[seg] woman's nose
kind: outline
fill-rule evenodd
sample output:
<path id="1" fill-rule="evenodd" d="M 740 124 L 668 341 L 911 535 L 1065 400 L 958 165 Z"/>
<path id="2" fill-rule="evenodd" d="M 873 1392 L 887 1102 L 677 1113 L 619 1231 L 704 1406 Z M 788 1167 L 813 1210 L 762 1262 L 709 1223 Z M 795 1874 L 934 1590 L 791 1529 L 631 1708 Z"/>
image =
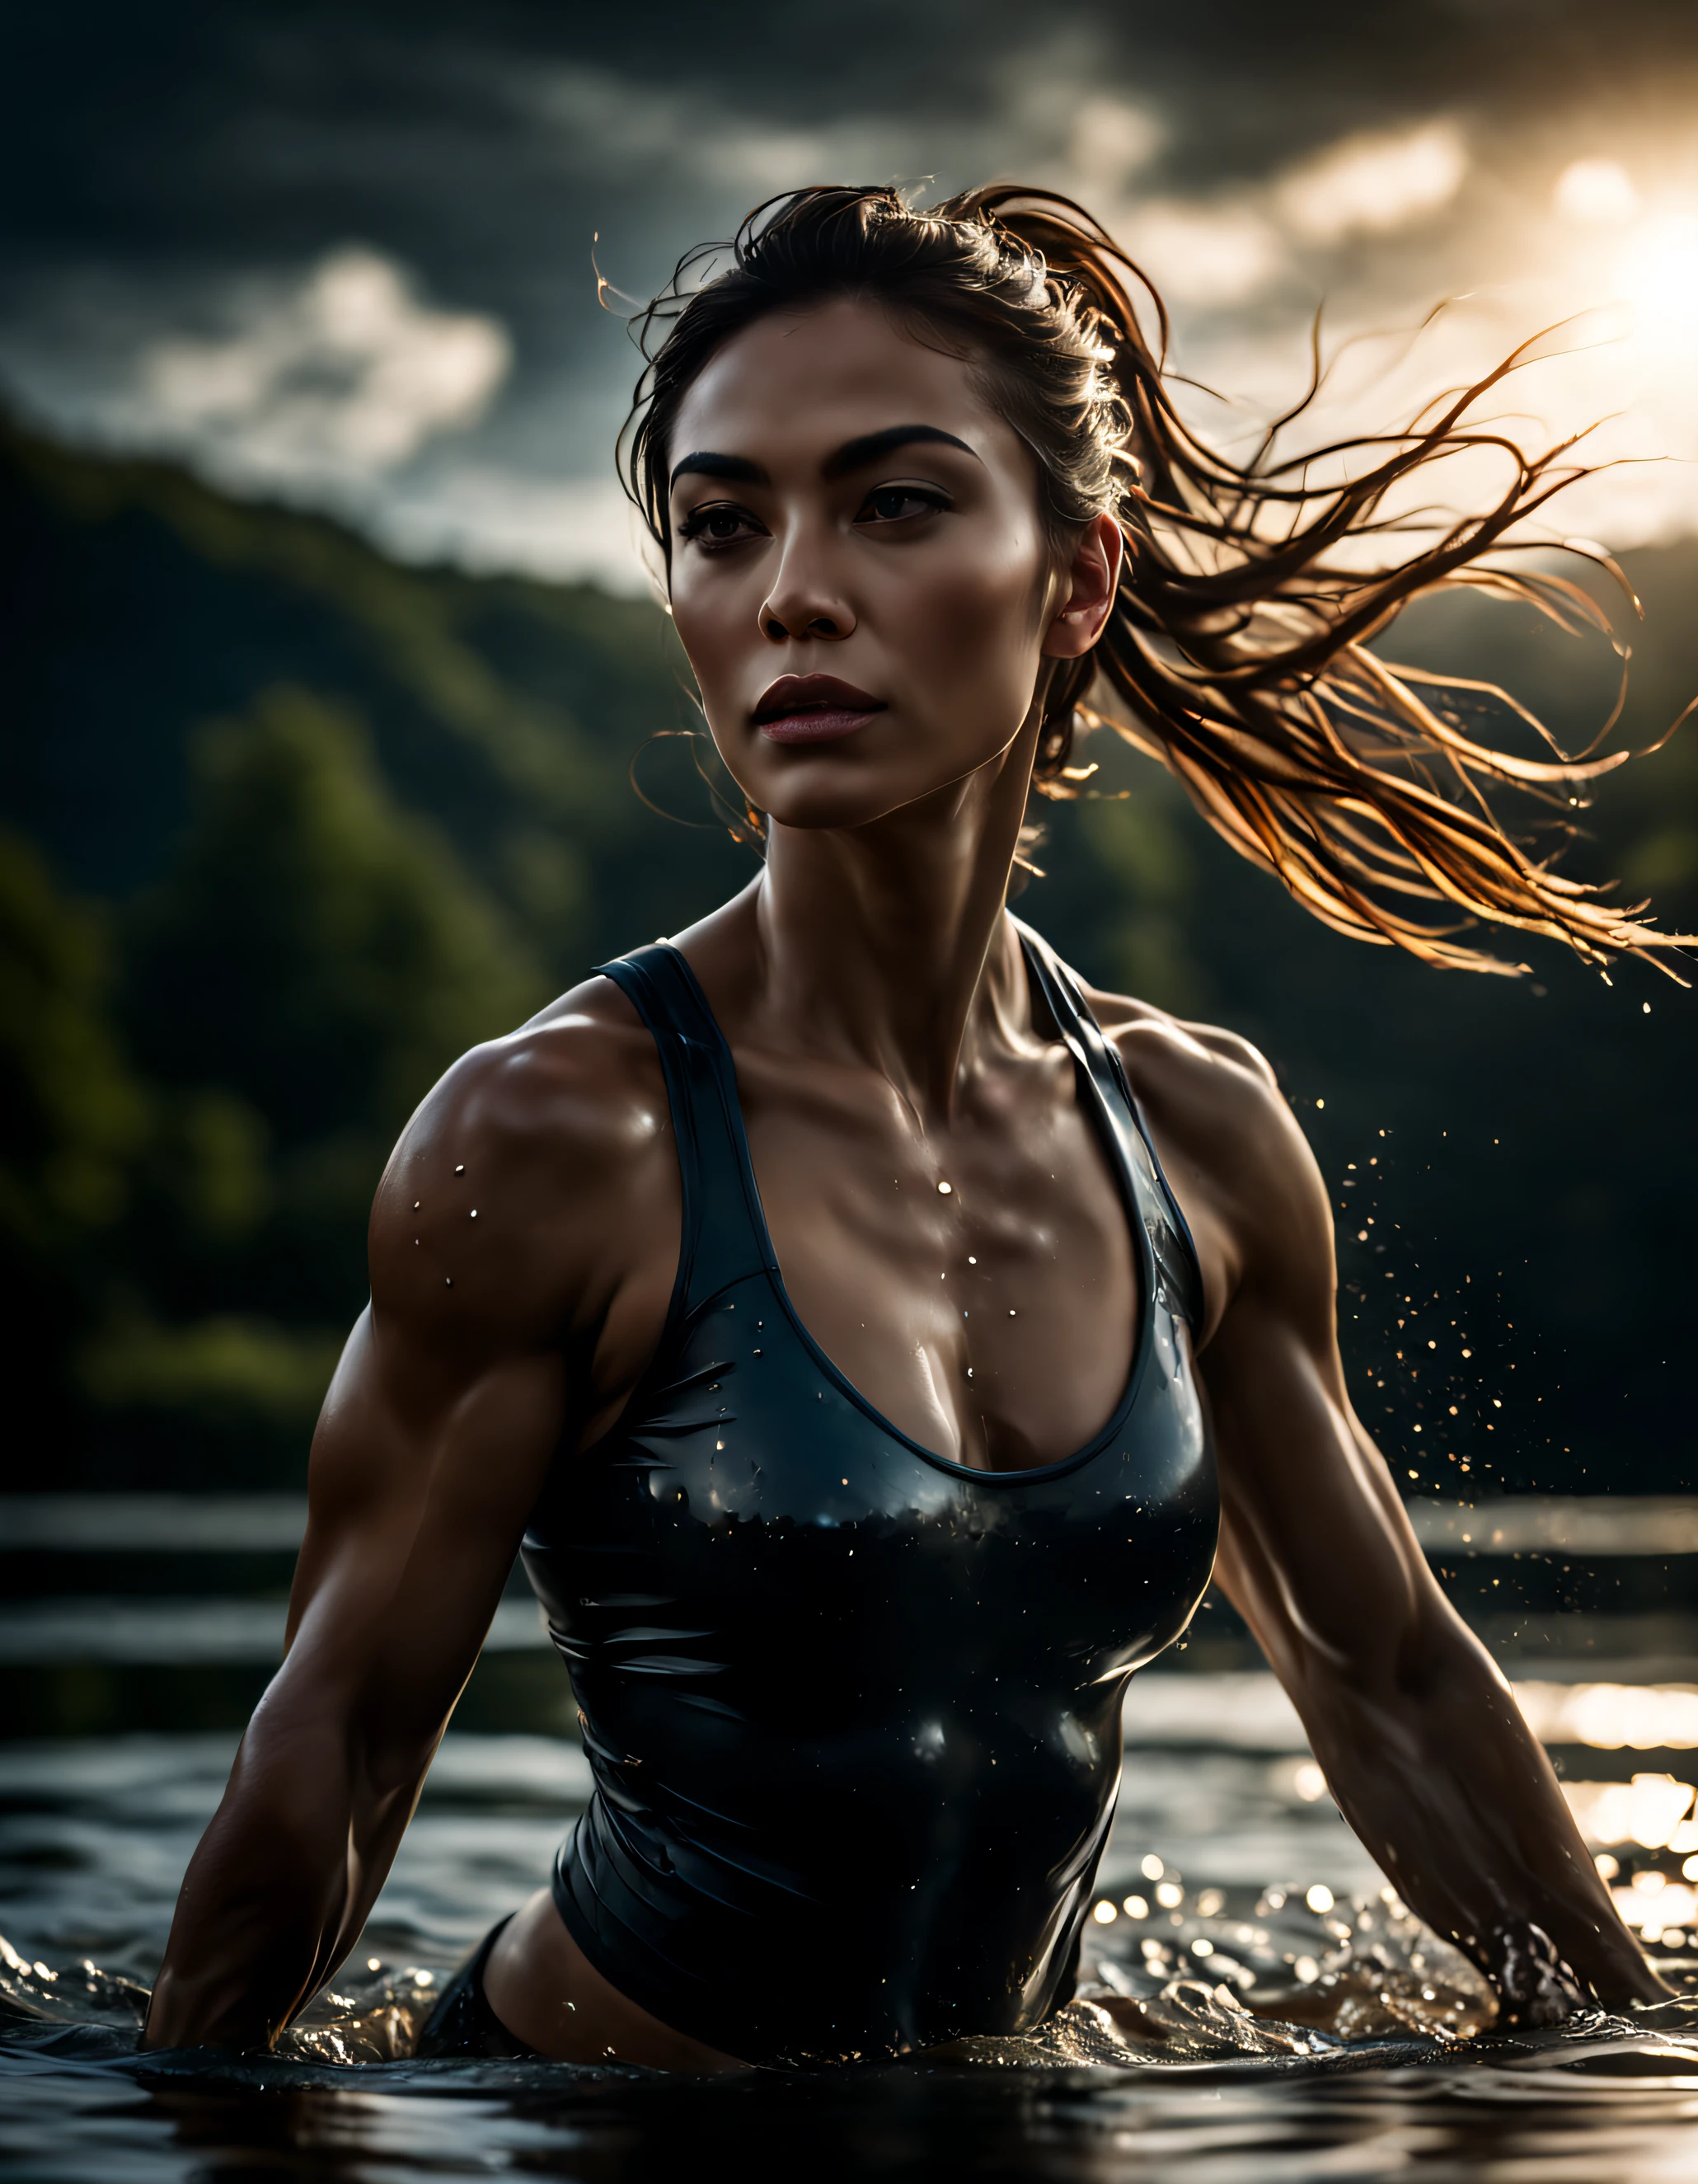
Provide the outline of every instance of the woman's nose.
<path id="1" fill-rule="evenodd" d="M 797 567 L 788 555 L 786 564 L 760 609 L 760 618 L 763 634 L 774 644 L 810 638 L 836 641 L 849 636 L 855 626 L 855 617 L 847 601 L 830 585 L 821 581 L 818 574 Z"/>

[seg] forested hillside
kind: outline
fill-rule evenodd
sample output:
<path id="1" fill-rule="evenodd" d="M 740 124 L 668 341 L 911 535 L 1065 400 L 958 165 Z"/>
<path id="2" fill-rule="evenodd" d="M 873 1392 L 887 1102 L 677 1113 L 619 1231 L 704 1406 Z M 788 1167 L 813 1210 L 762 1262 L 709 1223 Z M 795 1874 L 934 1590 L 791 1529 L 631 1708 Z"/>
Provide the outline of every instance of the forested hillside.
<path id="1" fill-rule="evenodd" d="M 0 1229 L 13 1483 L 285 1483 L 300 1476 L 312 1414 L 362 1287 L 365 1207 L 392 1134 L 442 1067 L 468 1043 L 506 1028 L 600 957 L 686 923 L 754 869 L 713 817 L 676 731 L 693 719 L 669 626 L 653 607 L 579 589 L 398 566 L 328 521 L 225 499 L 170 467 L 64 449 L 11 426 L 0 434 L 0 560 L 8 662 L 0 767 Z M 1346 1338 L 1361 1408 L 1408 1484 L 1673 1486 L 1692 1468 L 1683 1362 L 1698 1311 L 1691 1106 L 1698 1002 L 1645 971 L 1603 982 L 1548 950 L 1528 982 L 1443 975 L 1323 933 L 1218 844 L 1153 766 L 1101 750 L 1111 800 L 1059 810 L 1022 909 L 1092 976 L 1244 1029 L 1272 1055 L 1337 1188 Z M 1682 740 L 1607 783 L 1572 867 L 1656 892 L 1667 923 L 1698 923 L 1698 744 Z M 1413 621 L 1391 649 L 1508 682 L 1579 741 L 1609 704 L 1608 649 L 1536 628 L 1519 612 L 1471 604 Z M 1662 728 L 1698 684 L 1690 547 L 1637 559 L 1649 618 L 1635 668 L 1628 740 Z"/>

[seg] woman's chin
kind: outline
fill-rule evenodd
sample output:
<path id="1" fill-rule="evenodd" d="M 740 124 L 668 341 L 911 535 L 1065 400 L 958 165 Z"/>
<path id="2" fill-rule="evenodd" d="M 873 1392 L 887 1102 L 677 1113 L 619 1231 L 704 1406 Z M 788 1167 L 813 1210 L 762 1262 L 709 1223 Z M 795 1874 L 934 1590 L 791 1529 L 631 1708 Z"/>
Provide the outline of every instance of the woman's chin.
<path id="1" fill-rule="evenodd" d="M 751 801 L 776 825 L 799 832 L 845 831 L 866 827 L 904 814 L 951 827 L 959 820 L 963 788 L 985 767 L 983 754 L 975 753 L 964 760 L 944 764 L 925 774 L 895 767 L 799 767 L 782 772 L 779 778 L 750 781 L 744 788 Z"/>
<path id="2" fill-rule="evenodd" d="M 774 798 L 764 806 L 769 824 L 796 833 L 849 832 L 867 827 L 923 805 L 944 784 L 927 784 L 916 790 L 905 786 L 881 795 L 868 783 L 854 793 L 792 794 Z"/>

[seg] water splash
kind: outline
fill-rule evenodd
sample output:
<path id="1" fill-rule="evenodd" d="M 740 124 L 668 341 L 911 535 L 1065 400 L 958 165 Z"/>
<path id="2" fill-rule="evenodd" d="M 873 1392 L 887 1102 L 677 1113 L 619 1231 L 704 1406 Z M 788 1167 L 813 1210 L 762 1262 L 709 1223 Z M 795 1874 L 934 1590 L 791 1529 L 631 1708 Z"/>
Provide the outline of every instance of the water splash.
<path id="1" fill-rule="evenodd" d="M 1203 1890 L 1189 1897 L 1172 1871 L 1164 1874 L 1160 1905 L 1134 1895 L 1144 1913 L 1096 1922 L 1077 1997 L 1032 2035 L 966 2037 L 927 2051 L 921 2061 L 1007 2070 L 1133 2066 L 1383 2055 L 1389 2047 L 1457 2052 L 1496 2027 L 1499 2007 L 1489 1984 L 1461 1953 L 1416 1919 L 1391 1890 L 1335 1904 L 1328 1890 Z M 276 2045 L 276 2060 L 347 2069 L 409 2062 L 447 1970 L 366 1957 L 321 1993 Z M 86 1961 L 63 1970 L 25 1959 L 0 1937 L 0 2036 L 73 2027 L 102 2034 L 108 2054 L 134 2052 L 148 2002 L 148 1987 Z M 1584 2008 L 1568 2017 L 1555 2035 L 1562 2042 L 1620 2044 L 1656 2034 L 1657 2053 L 1698 2068 L 1698 1959 L 1662 1956 L 1658 1965 L 1677 1997 L 1625 2021 Z"/>
<path id="2" fill-rule="evenodd" d="M 1466 1958 L 1417 1921 L 1389 1891 L 1338 1906 L 1327 1889 L 1311 1891 L 1317 1908 L 1297 1892 L 1205 1889 L 1189 1900 L 1177 1876 L 1165 1871 L 1157 1904 L 1138 1894 L 1126 1903 L 1143 1908 L 1100 1924 L 1105 1899 L 1094 1929 L 1094 1960 L 1074 2000 L 1036 2034 L 1020 2040 L 969 2040 L 955 2044 L 961 2059 L 1002 2064 L 1193 2062 L 1333 2054 L 1356 2043 L 1400 2040 L 1453 2047 L 1491 2028 L 1498 2008 L 1491 1987 Z"/>

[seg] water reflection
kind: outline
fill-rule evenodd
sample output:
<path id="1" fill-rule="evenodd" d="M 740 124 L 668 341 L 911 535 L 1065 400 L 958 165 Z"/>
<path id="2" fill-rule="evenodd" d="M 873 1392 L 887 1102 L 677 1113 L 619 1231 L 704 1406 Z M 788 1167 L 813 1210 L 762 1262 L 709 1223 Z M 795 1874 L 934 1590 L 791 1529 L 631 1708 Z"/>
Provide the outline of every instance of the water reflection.
<path id="1" fill-rule="evenodd" d="M 249 2169 L 366 2183 L 378 2175 L 615 2176 L 689 2174 L 721 2142 L 752 2172 L 804 2164 L 811 2178 L 972 2171 L 1061 2178 L 1185 2176 L 1188 2184 L 1416 2174 L 1518 2184 L 1698 2174 L 1698 2001 L 1534 2035 L 1502 2032 L 1472 1970 L 1407 1916 L 1343 1825 L 1278 1685 L 1218 1633 L 1200 1626 L 1186 1659 L 1216 1669 L 1144 1677 L 1131 1694 L 1122 1806 L 1088 1930 L 1081 1996 L 1034 2040 L 966 2042 L 908 2066 L 699 2081 L 522 2064 L 411 2063 L 410 2037 L 444 1973 L 490 1923 L 536 1886 L 590 1781 L 568 1727 L 568 1694 L 523 1602 L 506 1603 L 502 1635 L 480 1667 L 359 1952 L 278 2056 L 259 2062 L 134 2057 L 134 2031 L 187 1855 L 220 1792 L 240 1720 L 264 1674 L 286 1577 L 289 1509 L 229 1500 L 184 1513 L 80 1504 L 69 1537 L 41 1500 L 27 1549 L 0 1504 L 12 1598 L 0 1613 L 9 1707 L 38 1733 L 0 1748 L 0 2137 L 31 2178 L 204 2180 Z M 1547 1617 L 1528 1645 L 1499 1651 L 1622 1908 L 1679 1992 L 1698 1994 L 1698 1837 L 1688 1755 L 1698 1748 L 1698 1624 L 1679 1557 L 1641 1578 L 1650 1513 L 1495 1507 L 1484 1568 L 1527 1591 L 1589 1549 L 1631 1576 L 1617 1613 Z M 1451 1513 L 1420 1517 L 1435 1555 L 1457 1552 Z M 78 1721 L 156 1724 L 149 1733 L 65 1735 Z M 1656 1618 L 1657 1658 L 1635 1655 L 1648 1612 Z M 1698 1541 L 1659 1504 L 1655 1525 Z"/>
<path id="2" fill-rule="evenodd" d="M 53 2177 L 203 2179 L 227 2167 L 310 2164 L 313 2175 L 362 2183 L 388 2169 L 423 2175 L 652 2175 L 723 2130 L 755 2167 L 804 2159 L 819 2176 L 945 2170 L 981 2159 L 991 2172 L 1125 2178 L 1183 2169 L 1189 2180 L 1378 2176 L 1403 2166 L 1521 2184 L 1538 2159 L 1540 2178 L 1684 2175 L 1698 2149 L 1698 2005 L 1679 2003 L 1628 2024 L 1595 2019 L 1554 2035 L 1499 2035 L 1478 1979 L 1378 1885 L 1352 1897 L 1317 1876 L 1350 1842 L 1334 1814 L 1283 1797 L 1262 1752 L 1130 1746 L 1127 1777 L 1163 1815 L 1165 1856 L 1122 1823 L 1106 1858 L 1080 1997 L 1034 2040 L 966 2042 L 904 2070 L 739 2078 L 734 2087 L 524 2064 L 411 2063 L 402 2059 L 442 1975 L 474 1934 L 532 1883 L 588 1781 L 580 1755 L 551 1737 L 454 1735 L 360 1953 L 276 2057 L 257 2063 L 166 2056 L 135 2070 L 133 2035 L 183 1858 L 218 1792 L 231 1746 L 228 1736 L 70 1741 L 11 1751 L 0 1814 L 0 1912 L 19 1945 L 0 1965 L 0 1998 L 14 2013 L 0 2047 L 0 2116 L 11 2146 L 37 2150 Z M 1621 1886 L 1648 1910 L 1683 1885 L 1673 1860 L 1621 1847 Z M 1216 1831 L 1183 1836 L 1186 1769 L 1212 1773 Z M 1252 1889 L 1212 1876 L 1259 1855 L 1278 1859 L 1289 1884 Z M 1698 1992 L 1698 1970 L 1665 1928 L 1653 1943 L 1673 1982 Z M 108 1934 L 107 1976 L 77 1966 L 78 1945 Z M 1193 1735 L 1215 1679 L 1191 1684 Z"/>

